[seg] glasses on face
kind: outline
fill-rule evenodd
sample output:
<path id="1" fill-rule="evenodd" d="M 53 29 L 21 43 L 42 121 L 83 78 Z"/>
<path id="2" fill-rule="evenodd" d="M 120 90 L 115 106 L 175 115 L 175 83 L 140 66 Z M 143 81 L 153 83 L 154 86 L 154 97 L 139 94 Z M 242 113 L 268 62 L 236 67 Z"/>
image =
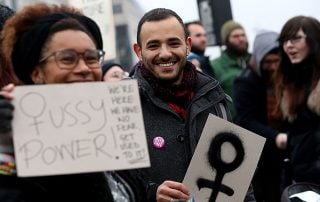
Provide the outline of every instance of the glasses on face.
<path id="1" fill-rule="evenodd" d="M 89 49 L 81 53 L 77 52 L 74 50 L 70 49 L 66 49 L 66 50 L 57 51 L 50 54 L 40 59 L 39 63 L 41 63 L 48 59 L 48 58 L 53 56 L 57 65 L 60 69 L 71 69 L 75 68 L 79 61 L 80 57 L 82 57 L 88 67 L 92 69 L 101 68 L 101 64 L 103 60 L 105 52 L 103 50 L 93 49 Z"/>
<path id="2" fill-rule="evenodd" d="M 290 38 L 283 40 L 283 45 L 286 45 L 290 40 L 290 43 L 294 45 L 295 44 L 299 43 L 301 40 L 306 38 L 306 35 L 298 35 L 294 36 Z"/>

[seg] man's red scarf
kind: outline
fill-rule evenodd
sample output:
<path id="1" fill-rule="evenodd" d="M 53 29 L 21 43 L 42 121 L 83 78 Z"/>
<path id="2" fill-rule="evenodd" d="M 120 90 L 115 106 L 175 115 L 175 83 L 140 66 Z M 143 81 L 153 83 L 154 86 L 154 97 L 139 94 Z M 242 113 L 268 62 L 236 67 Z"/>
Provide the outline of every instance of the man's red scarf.
<path id="1" fill-rule="evenodd" d="M 189 104 L 195 93 L 194 92 L 195 85 L 197 81 L 197 71 L 191 63 L 187 62 L 184 69 L 182 82 L 179 85 L 175 85 L 170 82 L 161 80 L 155 77 L 143 64 L 140 66 L 142 74 L 154 90 L 157 97 L 167 103 L 168 106 L 177 113 L 184 119 L 186 118 L 187 110 Z"/>

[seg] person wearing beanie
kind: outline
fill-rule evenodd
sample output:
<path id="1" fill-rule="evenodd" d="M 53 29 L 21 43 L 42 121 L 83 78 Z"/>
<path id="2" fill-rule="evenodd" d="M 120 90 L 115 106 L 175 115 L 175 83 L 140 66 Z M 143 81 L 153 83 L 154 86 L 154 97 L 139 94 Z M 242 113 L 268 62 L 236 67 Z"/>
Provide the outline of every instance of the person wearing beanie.
<path id="1" fill-rule="evenodd" d="M 102 65 L 102 81 L 110 82 L 111 81 L 119 81 L 129 76 L 129 73 L 125 71 L 124 71 L 123 67 L 119 64 L 111 61 L 112 62 L 107 62 Z"/>
<path id="2" fill-rule="evenodd" d="M 222 25 L 221 32 L 221 37 L 222 41 L 225 46 L 225 50 L 221 53 L 220 57 L 216 58 L 211 61 L 211 65 L 214 70 L 216 78 L 220 83 L 222 87 L 226 94 L 233 98 L 233 82 L 236 76 L 238 76 L 241 72 L 247 65 L 250 55 L 248 51 L 248 42 L 244 28 L 237 22 L 233 21 L 234 20 L 229 20 Z M 232 103 L 229 107 L 233 118 L 235 118 L 236 112 Z"/>
<path id="3" fill-rule="evenodd" d="M 285 132 L 285 123 L 282 118 L 281 114 L 275 114 L 275 89 L 273 79 L 274 72 L 279 68 L 280 62 L 279 45 L 278 41 L 279 33 L 264 30 L 255 37 L 253 48 L 252 56 L 248 65 L 234 81 L 234 103 L 236 111 L 236 123 L 243 127 L 260 135 L 266 138 L 266 143 L 261 156 L 256 173 L 253 179 L 253 185 L 255 196 L 257 201 L 267 201 L 280 202 L 281 194 L 281 182 L 283 162 L 285 155 L 287 136 Z"/>
<path id="4" fill-rule="evenodd" d="M 79 10 L 67 5 L 54 5 L 41 3 L 26 6 L 9 19 L 4 26 L 2 34 L 2 49 L 4 54 L 3 58 L 14 71 L 21 83 L 28 85 L 66 84 L 71 83 L 75 84 L 81 82 L 100 82 L 102 73 L 101 66 L 104 56 L 102 37 L 99 27 L 92 19 L 86 16 Z M 7 173 L 0 175 L 0 201 L 21 202 L 37 202 L 44 201 L 48 202 L 87 201 L 102 202 L 125 201 L 145 201 L 145 187 L 139 184 L 139 176 L 126 170 L 120 171 L 97 172 L 33 177 L 20 177 L 16 175 L 14 164 L 10 164 L 11 168 Z M 14 109 L 11 103 L 13 96 L 14 84 L 9 84 L 2 88 L 0 95 L 0 121 L 5 130 L 12 135 L 11 123 Z M 2 158 L 0 162 L 6 160 Z"/>
<path id="5" fill-rule="evenodd" d="M 244 30 L 244 29 L 240 23 L 239 25 L 239 23 L 232 20 L 228 20 L 230 21 L 225 22 L 222 27 L 221 30 L 221 34 L 220 32 L 221 38 L 221 40 L 223 44 L 226 44 L 226 42 L 228 39 L 232 31 L 236 29 L 240 29 Z"/>

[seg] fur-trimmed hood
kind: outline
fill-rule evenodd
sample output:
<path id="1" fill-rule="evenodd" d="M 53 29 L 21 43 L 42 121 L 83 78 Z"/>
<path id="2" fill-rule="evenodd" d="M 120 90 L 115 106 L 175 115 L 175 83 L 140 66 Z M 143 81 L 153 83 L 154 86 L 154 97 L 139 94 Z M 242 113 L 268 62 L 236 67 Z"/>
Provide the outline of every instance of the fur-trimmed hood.
<path id="1" fill-rule="evenodd" d="M 310 110 L 315 113 L 319 116 L 320 116 L 320 80 L 319 80 L 316 86 L 313 90 L 309 96 L 307 101 L 307 105 Z"/>
<path id="2" fill-rule="evenodd" d="M 255 70 L 260 77 L 261 75 L 261 62 L 266 55 L 271 51 L 279 47 L 278 39 L 279 35 L 278 33 L 271 31 L 262 31 L 262 32 L 258 34 L 255 38 L 253 47 L 252 56 L 256 65 L 256 69 Z"/>
<path id="3" fill-rule="evenodd" d="M 316 86 L 311 92 L 307 100 L 307 106 L 310 111 L 320 116 L 320 80 L 319 80 Z M 289 123 L 290 122 L 296 119 L 297 114 L 290 114 L 289 112 L 289 108 L 287 100 L 287 93 L 285 90 L 281 101 L 281 110 L 283 114 L 284 117 L 288 119 Z"/>

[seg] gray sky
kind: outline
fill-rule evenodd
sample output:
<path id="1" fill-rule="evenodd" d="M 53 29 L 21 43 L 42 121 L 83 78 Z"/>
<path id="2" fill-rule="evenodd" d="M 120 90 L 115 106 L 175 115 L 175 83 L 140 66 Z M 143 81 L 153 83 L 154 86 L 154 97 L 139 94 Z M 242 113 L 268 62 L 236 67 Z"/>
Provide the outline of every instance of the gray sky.
<path id="1" fill-rule="evenodd" d="M 280 32 L 283 24 L 290 18 L 297 15 L 305 15 L 312 16 L 320 20 L 320 14 L 319 10 L 320 6 L 320 0 L 246 0 L 230 0 L 234 19 L 242 24 L 246 30 L 251 46 L 254 37 L 257 32 L 262 29 L 266 29 Z M 171 9 L 177 12 L 182 18 L 186 22 L 193 20 L 199 19 L 196 0 L 137 0 L 146 11 L 158 7 L 163 7 Z"/>

